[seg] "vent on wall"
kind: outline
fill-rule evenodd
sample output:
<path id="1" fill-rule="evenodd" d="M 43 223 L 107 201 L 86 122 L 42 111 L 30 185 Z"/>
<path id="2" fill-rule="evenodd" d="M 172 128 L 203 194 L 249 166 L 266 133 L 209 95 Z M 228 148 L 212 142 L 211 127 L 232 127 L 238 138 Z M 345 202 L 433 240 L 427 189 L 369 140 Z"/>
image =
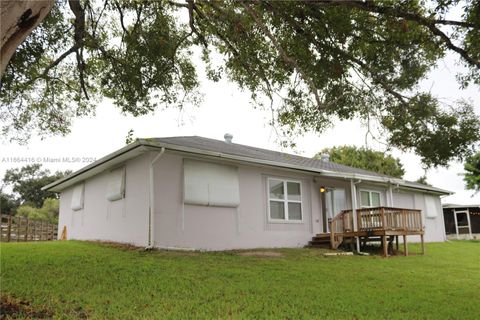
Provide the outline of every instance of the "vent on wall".
<path id="1" fill-rule="evenodd" d="M 238 170 L 235 166 L 223 165 L 200 161 L 185 159 L 184 162 L 184 204 L 211 206 L 236 207 L 240 204 L 239 185 Z"/>

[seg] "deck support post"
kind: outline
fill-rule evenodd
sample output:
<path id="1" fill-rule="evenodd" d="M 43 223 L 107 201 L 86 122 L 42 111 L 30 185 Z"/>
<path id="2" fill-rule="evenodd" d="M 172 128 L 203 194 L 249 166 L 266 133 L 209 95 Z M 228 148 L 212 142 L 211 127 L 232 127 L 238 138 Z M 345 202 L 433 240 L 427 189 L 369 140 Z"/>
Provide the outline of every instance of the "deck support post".
<path id="1" fill-rule="evenodd" d="M 404 255 L 407 256 L 408 256 L 408 252 L 407 237 L 406 235 L 403 235 L 403 239 L 404 251 Z"/>
<path id="2" fill-rule="evenodd" d="M 421 252 L 423 256 L 425 253 L 424 237 L 424 235 L 422 234 L 420 235 L 421 241 Z"/>
<path id="3" fill-rule="evenodd" d="M 330 245 L 331 249 L 335 249 L 335 236 L 334 232 L 335 232 L 333 228 L 332 227 L 333 225 L 332 218 L 329 218 L 328 223 L 329 228 L 330 232 Z"/>
<path id="4" fill-rule="evenodd" d="M 395 236 L 396 248 L 397 252 L 399 249 L 399 243 L 398 236 L 399 238 L 398 234 L 397 236 Z"/>
<path id="5" fill-rule="evenodd" d="M 384 257 L 388 257 L 388 250 L 387 237 L 388 236 L 384 235 L 383 234 L 382 239 L 383 253 Z"/>

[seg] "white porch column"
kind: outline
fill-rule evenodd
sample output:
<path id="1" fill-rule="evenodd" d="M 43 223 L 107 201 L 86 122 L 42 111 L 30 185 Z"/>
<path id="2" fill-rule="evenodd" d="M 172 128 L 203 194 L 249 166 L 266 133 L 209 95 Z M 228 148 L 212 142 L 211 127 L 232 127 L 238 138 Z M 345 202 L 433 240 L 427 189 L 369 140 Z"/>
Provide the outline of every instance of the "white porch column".
<path id="1" fill-rule="evenodd" d="M 391 184 L 389 186 L 388 193 L 389 191 L 389 196 L 387 198 L 387 206 L 392 207 L 393 207 L 393 188 Z"/>
<path id="2" fill-rule="evenodd" d="M 356 186 L 353 180 L 353 179 L 350 180 L 351 192 L 352 211 L 353 223 L 353 227 L 354 231 L 358 231 L 357 220 L 357 210 L 356 212 L 357 205 Z M 360 252 L 360 245 L 359 238 L 355 236 L 356 241 L 356 244 L 357 252 Z"/>
<path id="3" fill-rule="evenodd" d="M 456 210 L 454 208 L 453 212 L 455 225 L 456 235 L 457 240 L 459 237 L 458 227 L 457 214 Z"/>

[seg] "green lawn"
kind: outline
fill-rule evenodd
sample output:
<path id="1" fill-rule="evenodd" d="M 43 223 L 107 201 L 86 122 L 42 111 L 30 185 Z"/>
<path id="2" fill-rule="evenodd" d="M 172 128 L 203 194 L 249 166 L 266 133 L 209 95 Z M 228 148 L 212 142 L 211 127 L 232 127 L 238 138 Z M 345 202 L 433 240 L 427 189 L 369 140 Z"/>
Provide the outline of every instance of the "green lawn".
<path id="1" fill-rule="evenodd" d="M 172 319 L 215 318 L 275 318 L 300 319 L 323 318 L 346 319 L 480 319 L 480 242 L 458 242 L 427 244 L 426 256 L 392 257 L 387 259 L 371 256 L 324 257 L 318 249 L 280 249 L 281 257 L 241 256 L 234 252 L 208 253 L 127 250 L 103 244 L 69 241 L 34 243 L 1 243 L 1 292 L 4 299 L 15 299 L 30 303 L 30 307 L 37 310 L 46 310 L 56 318 L 127 319 L 168 318 Z M 419 248 L 411 246 L 411 252 Z"/>

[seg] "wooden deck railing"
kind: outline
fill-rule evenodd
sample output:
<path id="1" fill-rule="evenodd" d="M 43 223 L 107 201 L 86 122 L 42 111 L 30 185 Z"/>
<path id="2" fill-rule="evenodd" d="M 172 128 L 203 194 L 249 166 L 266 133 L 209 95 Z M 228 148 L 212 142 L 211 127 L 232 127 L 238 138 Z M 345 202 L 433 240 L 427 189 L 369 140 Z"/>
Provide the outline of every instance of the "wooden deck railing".
<path id="1" fill-rule="evenodd" d="M 373 208 L 367 208 L 357 209 L 357 226 L 359 231 L 380 230 L 397 231 L 395 230 L 414 231 L 420 231 L 423 229 L 422 224 L 421 210 L 386 207 L 377 207 Z"/>
<path id="2" fill-rule="evenodd" d="M 329 220 L 330 236 L 331 247 L 335 249 L 340 245 L 345 235 L 354 236 L 358 233 L 363 233 L 373 231 L 392 231 L 419 232 L 423 232 L 421 210 L 400 208 L 384 207 L 375 207 L 373 208 L 362 208 L 356 210 L 357 220 L 357 230 L 354 232 L 353 221 L 354 217 L 351 209 L 342 211 L 333 218 Z"/>
<path id="3" fill-rule="evenodd" d="M 1 219 L 0 238 L 2 242 L 37 241 L 41 241 L 56 240 L 57 238 L 58 228 L 56 224 L 53 224 L 46 221 L 34 220 L 23 217 L 6 215 L 2 214 Z"/>

